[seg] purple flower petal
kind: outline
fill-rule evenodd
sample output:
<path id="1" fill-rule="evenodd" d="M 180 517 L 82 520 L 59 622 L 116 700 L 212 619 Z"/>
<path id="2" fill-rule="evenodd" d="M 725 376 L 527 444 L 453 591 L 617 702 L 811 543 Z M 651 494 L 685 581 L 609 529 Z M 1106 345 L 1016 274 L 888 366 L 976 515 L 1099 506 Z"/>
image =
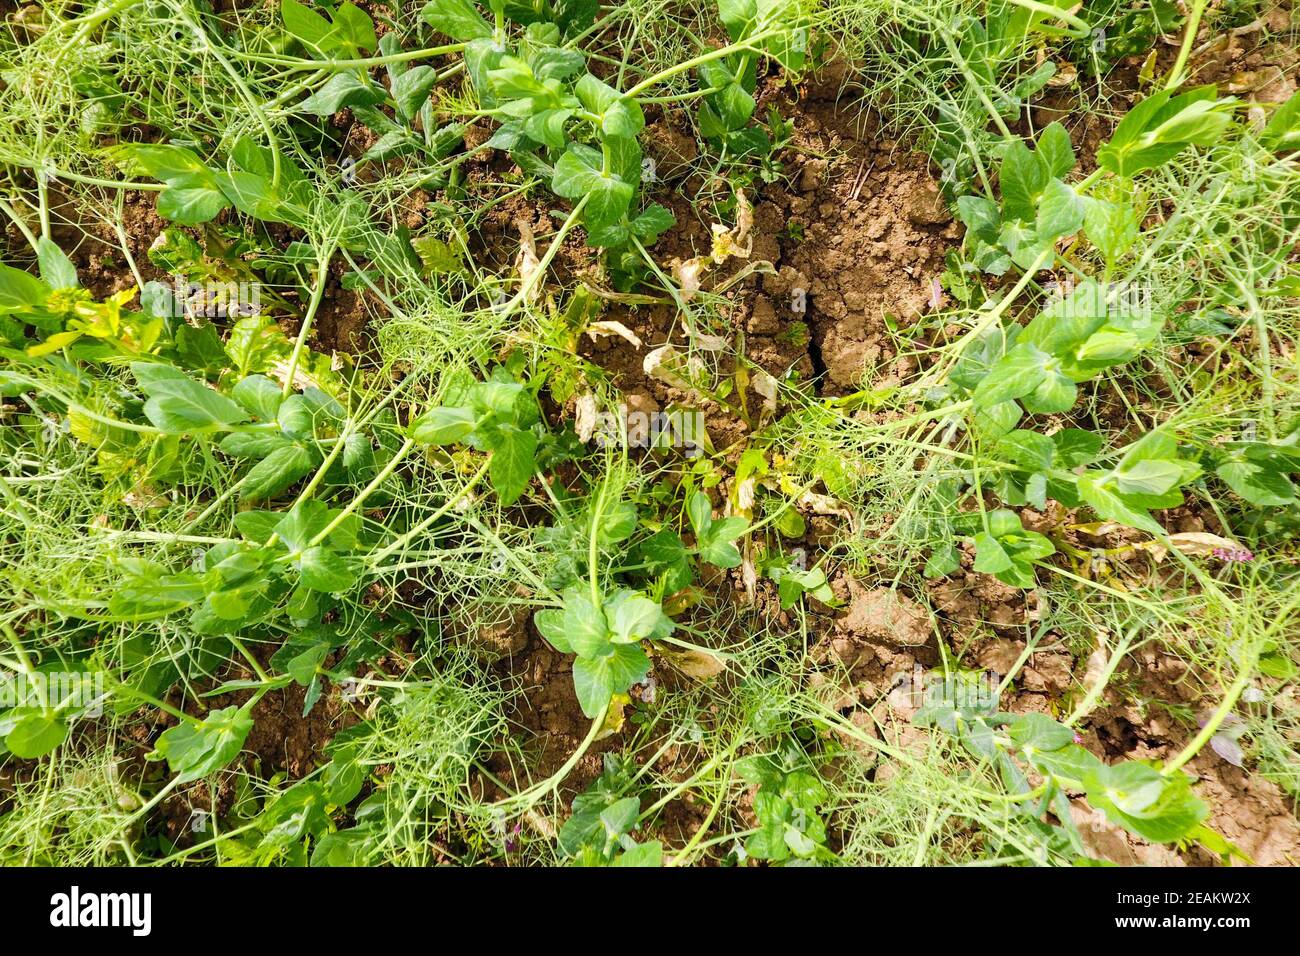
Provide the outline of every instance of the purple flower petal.
<path id="1" fill-rule="evenodd" d="M 1221 734 L 1217 734 L 1210 739 L 1211 749 L 1225 761 L 1239 768 L 1243 766 L 1243 754 L 1237 742 L 1230 737 Z"/>

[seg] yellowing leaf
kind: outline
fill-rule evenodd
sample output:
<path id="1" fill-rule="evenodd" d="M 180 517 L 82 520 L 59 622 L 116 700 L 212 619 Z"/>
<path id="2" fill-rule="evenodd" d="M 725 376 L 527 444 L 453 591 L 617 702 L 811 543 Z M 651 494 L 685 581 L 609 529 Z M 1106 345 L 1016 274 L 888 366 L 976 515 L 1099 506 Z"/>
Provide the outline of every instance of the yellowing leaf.
<path id="1" fill-rule="evenodd" d="M 727 667 L 725 660 L 719 656 L 702 650 L 681 648 L 673 646 L 656 645 L 656 654 L 663 659 L 684 676 L 697 680 L 708 680 L 725 671 Z"/>

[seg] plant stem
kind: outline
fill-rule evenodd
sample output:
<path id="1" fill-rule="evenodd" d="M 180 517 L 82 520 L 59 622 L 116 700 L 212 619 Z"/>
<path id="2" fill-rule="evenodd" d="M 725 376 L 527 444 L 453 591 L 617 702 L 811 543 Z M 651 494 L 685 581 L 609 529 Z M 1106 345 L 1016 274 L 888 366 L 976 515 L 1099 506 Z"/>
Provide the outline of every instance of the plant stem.
<path id="1" fill-rule="evenodd" d="M 609 707 L 608 702 L 593 720 L 587 735 L 570 757 L 553 775 L 540 783 L 511 797 L 497 802 L 494 806 L 501 807 L 512 806 L 516 803 L 524 803 L 530 806 L 555 789 L 564 781 L 572 770 L 586 753 L 604 725 Z"/>
<path id="2" fill-rule="evenodd" d="M 359 508 L 363 502 L 391 476 L 399 464 L 416 445 L 414 439 L 408 438 L 366 487 L 361 490 L 327 525 L 310 540 L 309 547 L 317 546 L 329 536 L 345 520 Z"/>
<path id="3" fill-rule="evenodd" d="M 735 52 L 762 53 L 754 44 L 784 31 L 774 28 L 754 35 L 743 40 L 711 51 L 665 69 L 643 80 L 624 93 L 625 98 L 635 98 L 641 93 L 659 83 L 709 62 L 729 56 Z"/>
<path id="4" fill-rule="evenodd" d="M 1168 76 L 1164 89 L 1172 90 L 1181 85 L 1184 80 L 1183 73 L 1194 43 L 1202 17 L 1208 4 L 1208 0 L 1193 0 L 1192 8 L 1187 22 L 1183 39 L 1177 58 Z"/>
<path id="5" fill-rule="evenodd" d="M 337 239 L 331 238 L 318 258 L 317 265 L 317 280 L 290 357 L 282 390 L 282 399 L 287 399 L 293 391 L 296 372 L 306 340 L 312 327 L 316 313 L 320 305 L 328 278 L 328 265 L 337 246 Z"/>
<path id="6" fill-rule="evenodd" d="M 395 551 L 405 548 L 412 540 L 448 513 L 474 488 L 487 472 L 491 459 L 485 461 L 465 485 L 445 501 L 443 505 L 391 543 L 370 557 L 369 562 L 375 566 Z"/>

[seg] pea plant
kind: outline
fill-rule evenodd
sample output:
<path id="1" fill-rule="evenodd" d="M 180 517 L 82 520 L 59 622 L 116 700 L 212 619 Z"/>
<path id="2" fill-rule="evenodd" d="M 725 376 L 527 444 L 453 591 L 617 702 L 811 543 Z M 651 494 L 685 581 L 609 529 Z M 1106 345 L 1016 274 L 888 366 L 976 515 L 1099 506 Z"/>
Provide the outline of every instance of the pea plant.
<path id="1" fill-rule="evenodd" d="M 988 483 L 1006 505 L 1045 508 L 1049 497 L 1070 507 L 1088 506 L 1101 518 L 1157 535 L 1165 533 L 1150 511 L 1181 505 L 1183 488 L 1204 473 L 1195 453 L 1184 457 L 1174 436 L 1156 428 L 1121 448 L 1107 450 L 1101 436 L 1085 429 L 1063 428 L 1049 435 L 1020 425 L 1025 416 L 1068 414 L 1079 400 L 1079 386 L 1138 357 L 1156 343 L 1169 318 L 1144 288 L 1111 281 L 1117 261 L 1139 242 L 1141 210 L 1116 200 L 1094 197 L 1090 191 L 1108 174 L 1125 180 L 1169 161 L 1190 146 L 1214 144 L 1230 120 L 1233 99 L 1216 99 L 1212 86 L 1171 97 L 1168 90 L 1150 97 L 1126 116 L 1098 155 L 1099 169 L 1076 186 L 1064 181 L 1077 164 L 1066 129 L 1054 122 L 1040 133 L 1032 151 L 1022 140 L 1009 143 L 1004 153 L 999 178 L 1001 201 L 966 194 L 957 199 L 958 214 L 967 227 L 966 245 L 971 267 L 998 276 L 1015 267 L 1023 271 L 1023 280 L 987 312 L 963 340 L 969 343 L 932 397 L 966 413 L 972 436 L 989 452 L 981 455 Z M 1018 588 L 1034 586 L 1033 564 L 1055 553 L 1053 543 L 1041 533 L 1024 530 L 1016 513 L 1004 508 L 960 520 L 958 530 L 975 525 L 976 568 Z M 1066 291 L 1048 292 L 1048 303 L 1025 325 L 997 323 L 1027 282 L 1054 257 L 1057 242 L 1081 232 L 1102 259 L 1100 276 L 1083 276 Z M 942 576 L 959 566 L 955 550 L 935 554 L 927 572 Z M 986 478 L 972 476 L 974 485 L 984 488 Z"/>
<path id="2" fill-rule="evenodd" d="M 1115 853 L 1090 827 L 1122 834 L 1125 849 L 1277 863 L 1278 804 L 1295 796 L 1300 404 L 1293 359 L 1300 334 L 1300 98 L 1263 67 L 1211 86 L 1223 35 L 1247 64 L 1280 62 L 1278 18 L 1241 5 L 1096 4 L 721 0 L 716 3 L 428 0 L 409 8 L 333 0 L 226 6 L 185 0 L 116 0 L 110 4 L 26 4 L 0 31 L 0 543 L 0 864 L 767 866 L 1096 863 Z M 943 693 L 907 700 L 908 674 L 938 681 Z M 1250 781 L 1209 800 L 1219 770 Z"/>

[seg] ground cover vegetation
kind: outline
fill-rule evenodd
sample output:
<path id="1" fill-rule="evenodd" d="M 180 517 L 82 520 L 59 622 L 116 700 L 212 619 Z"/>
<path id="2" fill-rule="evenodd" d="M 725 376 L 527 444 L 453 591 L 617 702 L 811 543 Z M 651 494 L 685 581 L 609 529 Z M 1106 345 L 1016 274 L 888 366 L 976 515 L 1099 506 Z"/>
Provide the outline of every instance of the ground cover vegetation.
<path id="1" fill-rule="evenodd" d="M 855 865 L 1288 864 L 1300 853 L 1300 495 L 1300 107 L 1296 15 L 1270 0 L 963 0 L 419 1 L 44 0 L 8 6 L 0 36 L 0 419 L 0 863 L 84 865 Z"/>

